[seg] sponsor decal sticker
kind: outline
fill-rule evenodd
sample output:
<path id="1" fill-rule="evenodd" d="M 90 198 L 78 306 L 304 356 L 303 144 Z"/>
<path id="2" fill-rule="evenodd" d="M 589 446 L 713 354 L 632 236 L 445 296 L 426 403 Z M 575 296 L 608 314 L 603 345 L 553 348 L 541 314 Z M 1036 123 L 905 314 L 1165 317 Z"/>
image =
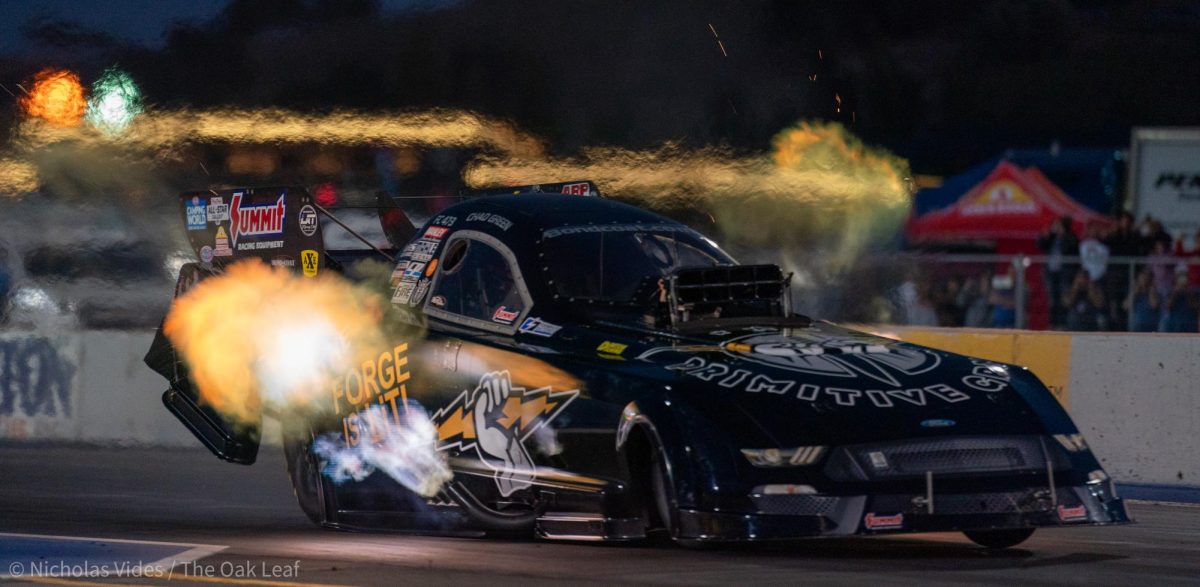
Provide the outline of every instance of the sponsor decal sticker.
<path id="1" fill-rule="evenodd" d="M 394 288 L 403 280 L 404 274 L 409 264 L 410 261 L 400 260 L 390 276 L 390 285 Z"/>
<path id="2" fill-rule="evenodd" d="M 412 307 L 418 305 L 424 298 L 428 291 L 431 281 L 429 278 L 422 278 L 417 284 L 409 303 Z"/>
<path id="3" fill-rule="evenodd" d="M 755 333 L 730 340 L 718 346 L 700 345 L 653 348 L 641 353 L 637 359 L 656 362 L 659 354 L 680 358 L 676 364 L 665 363 L 665 367 L 730 389 L 787 396 L 824 408 L 861 406 L 884 408 L 912 405 L 925 406 L 940 402 L 955 403 L 970 400 L 971 396 L 960 389 L 945 383 L 916 386 L 911 383 L 911 377 L 931 371 L 940 365 L 940 357 L 934 351 L 881 342 L 877 338 L 862 336 L 827 336 L 816 333 L 796 333 L 786 336 L 771 328 L 748 328 Z M 757 369 L 756 364 L 774 367 L 781 370 L 833 378 L 822 385 L 785 373 Z M 732 360 L 715 360 L 692 352 L 722 350 Z"/>
<path id="4" fill-rule="evenodd" d="M 419 261 L 428 261 L 431 256 L 435 253 L 441 241 L 422 238 L 412 244 L 411 259 Z"/>
<path id="5" fill-rule="evenodd" d="M 216 196 L 210 199 L 206 210 L 207 220 L 211 223 L 217 223 L 230 220 L 229 205 L 223 202 L 223 197 Z"/>
<path id="6" fill-rule="evenodd" d="M 434 295 L 430 300 L 430 304 L 436 307 L 441 308 L 445 307 L 447 301 L 444 295 Z"/>
<path id="7" fill-rule="evenodd" d="M 590 189 L 588 183 L 583 182 L 581 183 L 572 183 L 563 185 L 561 191 L 562 194 L 571 195 L 581 195 L 585 196 L 590 195 Z"/>
<path id="8" fill-rule="evenodd" d="M 410 262 L 404 272 L 403 277 L 406 280 L 414 281 L 422 276 L 425 267 L 425 263 L 416 263 Z"/>
<path id="9" fill-rule="evenodd" d="M 276 240 L 274 241 L 255 241 L 238 243 L 236 247 L 238 251 L 263 250 L 275 249 L 284 247 L 284 240 Z"/>
<path id="10" fill-rule="evenodd" d="M 310 249 L 301 250 L 300 256 L 301 266 L 303 273 L 306 277 L 315 277 L 319 269 L 319 254 L 316 250 Z"/>
<path id="11" fill-rule="evenodd" d="M 903 527 L 903 521 L 904 517 L 902 513 L 898 513 L 893 515 L 882 515 L 874 513 L 867 513 L 864 519 L 864 523 L 867 529 L 875 530 L 884 529 L 898 529 Z"/>
<path id="12" fill-rule="evenodd" d="M 211 264 L 213 257 L 213 248 L 209 246 L 205 245 L 200 249 L 199 254 L 200 259 L 202 263 L 207 264 Z"/>
<path id="13" fill-rule="evenodd" d="M 223 226 L 218 226 L 215 238 L 214 256 L 223 257 L 232 256 L 233 252 L 231 248 L 227 234 Z"/>
<path id="14" fill-rule="evenodd" d="M 544 337 L 551 337 L 559 331 L 563 327 L 546 322 L 539 318 L 531 317 L 525 319 L 519 328 L 520 332 L 531 334 Z"/>
<path id="15" fill-rule="evenodd" d="M 432 277 L 432 276 L 436 270 L 438 262 L 435 258 L 434 260 L 430 261 L 425 270 L 424 275 L 427 277 Z"/>
<path id="16" fill-rule="evenodd" d="M 411 298 L 416 285 L 416 281 L 402 281 L 397 287 L 392 298 L 393 305 L 407 304 Z"/>
<path id="17" fill-rule="evenodd" d="M 432 224 L 446 227 L 450 227 L 454 225 L 457 220 L 457 217 L 450 215 L 438 215 L 433 219 Z"/>
<path id="18" fill-rule="evenodd" d="M 304 236 L 312 236 L 317 232 L 319 224 L 316 209 L 311 205 L 306 204 L 301 209 L 298 216 L 298 221 L 300 230 Z"/>
<path id="19" fill-rule="evenodd" d="M 466 218 L 466 222 L 483 222 L 495 225 L 502 230 L 506 231 L 512 226 L 512 222 L 508 219 L 497 214 L 477 212 L 469 214 Z"/>
<path id="20" fill-rule="evenodd" d="M 197 197 L 193 197 L 190 202 L 186 202 L 186 216 L 187 230 L 191 231 L 198 230 L 204 230 L 207 226 L 207 218 L 205 201 Z"/>
<path id="21" fill-rule="evenodd" d="M 615 355 L 621 355 L 626 350 L 628 345 L 608 341 L 604 341 L 598 346 L 596 350 L 601 353 Z"/>
<path id="22" fill-rule="evenodd" d="M 510 310 L 505 306 L 500 306 L 494 313 L 492 317 L 493 321 L 503 324 L 510 325 L 516 320 L 519 315 L 519 311 Z"/>
<path id="23" fill-rule="evenodd" d="M 450 403 L 435 412 L 431 418 L 437 426 L 440 450 L 455 450 L 464 457 L 475 454 L 483 464 L 494 472 L 493 477 L 502 496 L 508 496 L 519 490 L 530 488 L 537 475 L 537 468 L 531 455 L 531 449 L 547 454 L 557 454 L 555 442 L 542 440 L 547 436 L 537 432 L 557 418 L 578 395 L 578 390 L 554 391 L 550 386 L 531 390 L 513 386 L 509 370 L 485 373 L 474 390 L 465 390 Z"/>
<path id="24" fill-rule="evenodd" d="M 247 250 L 238 246 L 238 241 L 243 237 L 253 237 L 284 234 L 284 219 L 286 215 L 286 205 L 284 196 L 280 195 L 276 202 L 272 204 L 252 205 L 242 205 L 244 194 L 238 191 L 232 197 L 230 214 L 231 218 L 231 233 L 232 241 L 237 250 Z"/>
<path id="25" fill-rule="evenodd" d="M 629 224 L 610 224 L 565 226 L 544 231 L 543 236 L 547 239 L 568 235 L 619 232 L 679 232 L 699 235 L 693 229 L 675 224 L 633 223 Z"/>
<path id="26" fill-rule="evenodd" d="M 445 227 L 437 226 L 430 226 L 423 235 L 423 238 L 439 240 L 445 236 L 449 229 Z"/>
<path id="27" fill-rule="evenodd" d="M 347 446 L 356 446 L 363 440 L 358 413 L 372 406 L 383 404 L 395 421 L 400 421 L 398 409 L 403 409 L 407 400 L 406 384 L 412 376 L 408 369 L 408 343 L 402 343 L 390 349 L 383 349 L 375 360 L 369 360 L 334 379 L 331 391 L 335 413 L 340 415 L 350 412 L 343 420 L 343 437 Z"/>
<path id="28" fill-rule="evenodd" d="M 770 366 L 808 374 L 859 379 L 869 379 L 887 386 L 900 387 L 902 379 L 931 371 L 940 364 L 940 357 L 935 353 L 922 349 L 891 344 L 868 338 L 840 337 L 771 333 L 761 333 L 736 338 L 721 344 L 728 355 Z"/>
<path id="29" fill-rule="evenodd" d="M 1073 521 L 1085 519 L 1087 518 L 1087 512 L 1086 507 L 1082 505 L 1074 507 L 1067 507 L 1060 505 L 1056 507 L 1058 516 L 1061 521 Z"/>
<path id="30" fill-rule="evenodd" d="M 271 266 L 285 268 L 294 268 L 296 265 L 295 259 L 289 256 L 283 255 L 273 257 L 270 262 Z"/>
<path id="31" fill-rule="evenodd" d="M 921 422 L 920 426 L 930 428 L 951 427 L 956 425 L 955 420 L 943 419 L 929 419 Z"/>

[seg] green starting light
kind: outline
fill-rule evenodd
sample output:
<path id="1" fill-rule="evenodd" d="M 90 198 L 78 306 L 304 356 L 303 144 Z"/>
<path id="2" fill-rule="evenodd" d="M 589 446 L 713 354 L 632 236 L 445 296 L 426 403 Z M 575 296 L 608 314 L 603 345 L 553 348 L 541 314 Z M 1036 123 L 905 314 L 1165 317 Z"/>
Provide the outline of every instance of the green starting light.
<path id="1" fill-rule="evenodd" d="M 94 127 L 111 134 L 116 134 L 124 131 L 135 117 L 143 112 L 142 98 L 141 93 L 134 81 L 127 73 L 112 67 L 106 71 L 93 83 L 91 97 L 88 101 L 85 117 Z"/>

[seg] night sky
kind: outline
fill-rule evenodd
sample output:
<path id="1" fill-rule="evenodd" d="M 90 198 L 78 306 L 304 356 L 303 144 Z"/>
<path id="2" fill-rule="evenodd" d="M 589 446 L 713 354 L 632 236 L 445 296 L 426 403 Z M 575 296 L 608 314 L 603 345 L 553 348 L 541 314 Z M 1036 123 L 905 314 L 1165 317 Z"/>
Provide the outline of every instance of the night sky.
<path id="1" fill-rule="evenodd" d="M 464 107 L 513 122 L 548 139 L 563 154 L 596 144 L 646 148 L 671 140 L 686 145 L 723 144 L 745 150 L 766 150 L 777 131 L 799 120 L 837 120 L 867 141 L 909 158 L 918 173 L 950 174 L 1015 147 L 1123 147 L 1134 125 L 1200 125 L 1200 2 L 1173 0 L 1135 2 L 1016 0 L 951 3 L 917 0 L 827 2 L 680 0 L 653 2 L 483 2 L 338 0 L 128 0 L 92 4 L 67 0 L 7 1 L 0 9 L 0 84 L 11 88 L 47 65 L 71 67 L 87 78 L 116 63 L 131 72 L 157 106 L 266 105 L 303 109 Z"/>

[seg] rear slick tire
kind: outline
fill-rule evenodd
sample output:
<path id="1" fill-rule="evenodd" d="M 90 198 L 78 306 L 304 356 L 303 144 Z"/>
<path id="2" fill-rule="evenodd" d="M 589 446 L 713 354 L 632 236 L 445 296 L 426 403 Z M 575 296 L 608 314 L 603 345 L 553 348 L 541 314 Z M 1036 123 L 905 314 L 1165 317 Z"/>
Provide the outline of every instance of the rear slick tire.
<path id="1" fill-rule="evenodd" d="M 964 535 L 973 542 L 988 549 L 1006 549 L 1020 544 L 1029 538 L 1034 532 L 1034 528 L 1017 528 L 1013 529 L 983 530 L 963 531 Z"/>
<path id="2" fill-rule="evenodd" d="M 323 525 L 325 512 L 321 497 L 319 466 L 311 452 L 311 433 L 303 437 L 285 441 L 284 449 L 288 472 L 298 504 L 308 519 L 319 527 Z"/>

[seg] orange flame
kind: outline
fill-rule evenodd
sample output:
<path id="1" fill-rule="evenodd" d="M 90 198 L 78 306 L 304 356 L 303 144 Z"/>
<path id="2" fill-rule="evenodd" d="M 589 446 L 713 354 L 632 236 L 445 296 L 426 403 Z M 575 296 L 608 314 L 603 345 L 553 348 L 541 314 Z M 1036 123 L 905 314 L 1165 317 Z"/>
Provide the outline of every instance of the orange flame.
<path id="1" fill-rule="evenodd" d="M 78 76 L 72 71 L 60 69 L 44 69 L 35 76 L 29 94 L 22 99 L 22 104 L 29 116 L 44 119 L 53 126 L 64 127 L 78 126 L 82 120 L 86 109 L 83 87 Z"/>
<path id="2" fill-rule="evenodd" d="M 277 412 L 289 413 L 319 410 L 326 403 L 315 401 L 328 395 L 332 379 L 383 346 L 385 339 L 381 326 L 386 299 L 330 273 L 309 279 L 284 269 L 270 267 L 255 259 L 230 266 L 223 275 L 204 280 L 173 304 L 164 324 L 164 332 L 186 360 L 202 400 L 225 416 L 246 424 L 257 424 L 265 406 Z"/>

